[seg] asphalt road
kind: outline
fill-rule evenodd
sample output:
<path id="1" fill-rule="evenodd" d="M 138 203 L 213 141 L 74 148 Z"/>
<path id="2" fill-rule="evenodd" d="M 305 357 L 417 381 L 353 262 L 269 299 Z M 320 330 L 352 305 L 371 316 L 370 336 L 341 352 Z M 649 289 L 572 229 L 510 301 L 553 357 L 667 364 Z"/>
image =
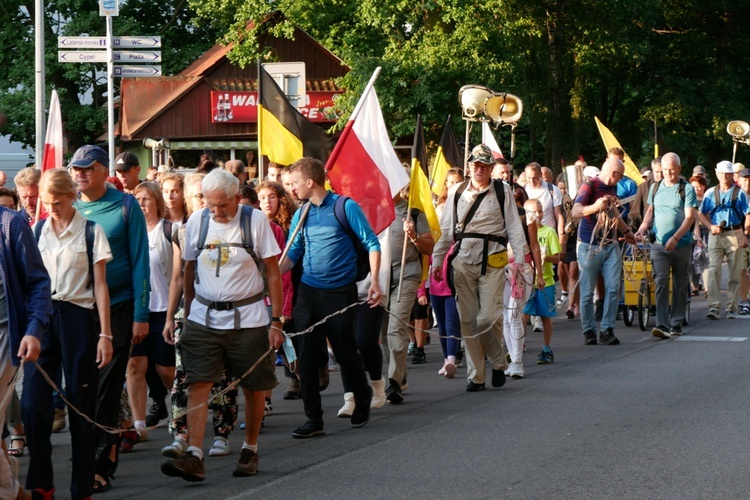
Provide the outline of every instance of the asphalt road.
<path id="1" fill-rule="evenodd" d="M 410 367 L 405 404 L 374 410 L 368 426 L 352 430 L 347 420 L 334 418 L 343 401 L 340 379 L 336 373 L 323 397 L 327 436 L 306 440 L 292 439 L 290 432 L 305 421 L 301 402 L 280 399 L 287 382 L 283 379 L 260 441 L 260 471 L 254 478 L 231 477 L 243 436 L 237 428 L 231 438 L 231 456 L 205 459 L 207 478 L 204 483 L 189 483 L 160 474 L 160 448 L 171 441 L 165 428 L 152 431 L 148 442 L 137 444 L 133 452 L 123 456 L 113 488 L 98 499 L 141 498 L 175 499 L 212 498 L 595 498 L 747 498 L 750 485 L 747 427 L 750 402 L 747 387 L 750 320 L 705 320 L 706 302 L 702 296 L 692 301 L 692 319 L 682 338 L 658 341 L 639 329 L 618 323 L 619 346 L 584 346 L 579 322 L 557 317 L 552 345 L 556 355 L 555 365 L 537 366 L 534 361 L 541 346 L 541 333 L 527 334 L 526 379 L 508 381 L 505 387 L 477 393 L 465 393 L 465 367 L 453 381 L 436 375 L 442 364 L 438 341 L 427 347 L 427 364 Z M 67 431 L 53 436 L 58 499 L 67 497 L 70 469 L 70 439 Z M 20 459 L 23 477 L 29 456 Z"/>

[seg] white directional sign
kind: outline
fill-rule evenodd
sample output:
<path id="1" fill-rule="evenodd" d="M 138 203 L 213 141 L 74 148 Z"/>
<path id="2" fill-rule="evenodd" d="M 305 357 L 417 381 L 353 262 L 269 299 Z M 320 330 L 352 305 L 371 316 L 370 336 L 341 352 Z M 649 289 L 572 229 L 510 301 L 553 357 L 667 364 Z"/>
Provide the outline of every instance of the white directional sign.
<path id="1" fill-rule="evenodd" d="M 79 63 L 107 63 L 107 54 L 106 50 L 99 51 L 87 50 L 79 51 L 58 51 L 58 62 Z M 115 63 L 156 63 L 161 62 L 161 51 L 113 51 L 113 59 Z"/>
<path id="2" fill-rule="evenodd" d="M 113 37 L 113 48 L 139 48 L 143 49 L 150 48 L 157 48 L 161 47 L 161 36 L 124 36 L 122 37 Z M 74 37 L 64 37 L 58 37 L 58 48 L 66 48 L 70 49 L 81 48 L 98 48 L 102 49 L 106 48 L 106 37 L 86 37 L 82 36 Z"/>
<path id="3" fill-rule="evenodd" d="M 115 65 L 113 68 L 115 77 L 156 77 L 162 75 L 161 67 L 160 65 L 144 66 L 127 66 Z"/>

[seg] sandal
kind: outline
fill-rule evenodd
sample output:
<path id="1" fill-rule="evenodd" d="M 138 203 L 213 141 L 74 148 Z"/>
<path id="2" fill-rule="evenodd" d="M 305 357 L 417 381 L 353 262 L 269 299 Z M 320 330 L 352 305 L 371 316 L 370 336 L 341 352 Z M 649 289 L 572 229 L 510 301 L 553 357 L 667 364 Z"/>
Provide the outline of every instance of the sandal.
<path id="1" fill-rule="evenodd" d="M 16 457 L 22 457 L 24 454 L 24 449 L 26 445 L 26 438 L 25 434 L 14 434 L 10 436 L 10 445 L 7 452 L 9 456 Z M 14 446 L 14 442 L 18 441 L 22 442 L 21 447 Z"/>
<path id="2" fill-rule="evenodd" d="M 111 480 L 107 479 L 103 479 L 103 482 L 95 478 L 93 485 L 93 494 L 102 493 L 107 491 L 112 488 Z"/>

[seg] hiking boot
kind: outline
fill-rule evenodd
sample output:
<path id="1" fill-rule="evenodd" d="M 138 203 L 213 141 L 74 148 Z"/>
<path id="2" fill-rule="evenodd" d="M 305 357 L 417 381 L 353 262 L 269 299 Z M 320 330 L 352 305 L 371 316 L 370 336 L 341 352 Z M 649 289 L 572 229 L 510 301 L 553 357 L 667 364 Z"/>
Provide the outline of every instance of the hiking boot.
<path id="1" fill-rule="evenodd" d="M 389 403 L 394 404 L 401 404 L 404 399 L 402 392 L 401 386 L 396 382 L 392 379 L 389 379 L 389 386 L 386 390 L 386 399 Z"/>
<path id="2" fill-rule="evenodd" d="M 161 465 L 161 471 L 166 475 L 172 477 L 179 477 L 187 481 L 194 482 L 205 481 L 205 472 L 203 460 L 199 458 L 190 451 L 188 451 L 179 458 L 175 459 L 167 459 Z"/>
<path id="3" fill-rule="evenodd" d="M 310 420 L 308 420 L 304 425 L 299 427 L 293 431 L 292 436 L 295 438 L 302 439 L 325 435 L 325 433 L 322 421 L 318 422 Z"/>
<path id="4" fill-rule="evenodd" d="M 478 392 L 483 391 L 486 389 L 485 384 L 479 384 L 474 382 L 470 382 L 467 384 L 466 391 L 469 392 Z"/>
<path id="5" fill-rule="evenodd" d="M 599 337 L 599 343 L 607 345 L 618 345 L 620 342 L 614 334 L 612 328 L 609 328 L 604 331 L 600 332 Z"/>
<path id="6" fill-rule="evenodd" d="M 162 420 L 168 417 L 168 411 L 165 404 L 164 400 L 159 401 L 154 401 L 151 405 L 148 412 L 145 423 L 147 427 L 153 427 L 157 425 Z"/>
<path id="7" fill-rule="evenodd" d="M 597 341 L 596 332 L 592 330 L 589 330 L 583 333 L 583 334 L 585 338 L 584 343 L 586 345 L 596 345 Z"/>
<path id="8" fill-rule="evenodd" d="M 726 315 L 727 319 L 737 319 L 738 316 L 736 311 L 727 311 Z"/>
<path id="9" fill-rule="evenodd" d="M 164 457 L 177 459 L 186 452 L 188 446 L 186 441 L 179 439 L 175 439 L 173 443 L 162 448 L 161 453 Z"/>
<path id="10" fill-rule="evenodd" d="M 413 364 L 425 364 L 426 362 L 426 355 L 424 351 L 424 348 L 415 348 L 413 356 L 411 360 L 412 365 Z"/>
<path id="11" fill-rule="evenodd" d="M 663 326 L 658 326 L 652 329 L 652 336 L 662 339 L 667 339 L 671 338 L 671 334 L 669 329 L 667 327 Z"/>
<path id="12" fill-rule="evenodd" d="M 716 309 L 710 309 L 706 317 L 709 319 L 713 319 L 714 320 L 719 319 L 720 315 L 718 310 Z"/>
<path id="13" fill-rule="evenodd" d="M 288 400 L 293 400 L 300 399 L 301 395 L 301 389 L 299 381 L 295 376 L 291 376 L 288 388 L 284 392 L 283 399 Z"/>
<path id="14" fill-rule="evenodd" d="M 258 470 L 258 454 L 253 450 L 246 448 L 242 448 L 238 462 L 233 471 L 233 477 L 248 477 L 256 474 Z"/>

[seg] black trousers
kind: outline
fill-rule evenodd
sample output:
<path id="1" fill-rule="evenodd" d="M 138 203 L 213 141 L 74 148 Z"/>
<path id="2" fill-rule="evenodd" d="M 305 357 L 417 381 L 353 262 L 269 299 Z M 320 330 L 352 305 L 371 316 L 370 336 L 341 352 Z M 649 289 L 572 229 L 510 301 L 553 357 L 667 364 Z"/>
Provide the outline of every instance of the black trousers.
<path id="1" fill-rule="evenodd" d="M 127 300 L 110 306 L 110 324 L 113 337 L 113 356 L 111 362 L 99 372 L 99 382 L 96 413 L 96 421 L 108 427 L 117 428 L 119 424 L 120 403 L 130 351 L 132 338 L 132 329 L 134 314 L 134 304 L 132 300 Z M 97 449 L 96 464 L 95 472 L 104 477 L 112 477 L 119 461 L 119 444 L 122 436 L 118 434 L 110 434 L 97 429 L 96 434 Z M 110 453 L 114 447 L 115 453 L 115 461 L 110 460 Z"/>
<path id="2" fill-rule="evenodd" d="M 300 341 L 299 367 L 301 390 L 306 415 L 310 421 L 322 422 L 323 413 L 319 388 L 318 371 L 320 364 L 320 345 L 327 337 L 339 366 L 344 386 L 349 388 L 354 394 L 356 405 L 370 404 L 370 390 L 363 364 L 355 343 L 354 328 L 356 308 L 352 308 L 344 313 L 331 318 L 310 333 L 298 337 Z M 293 313 L 295 324 L 297 331 L 305 330 L 325 317 L 357 301 L 357 290 L 354 284 L 339 288 L 327 290 L 317 288 L 301 283 L 298 289 L 297 300 Z"/>
<path id="3" fill-rule="evenodd" d="M 38 365 L 53 378 L 62 363 L 66 383 L 65 394 L 73 405 L 88 416 L 93 417 L 95 411 L 98 379 L 98 370 L 96 364 L 96 350 L 99 339 L 94 310 L 85 309 L 67 302 L 55 301 L 48 335 L 44 337 Z M 34 364 L 24 363 L 24 388 L 21 401 L 23 417 L 30 454 L 28 474 L 26 480 L 26 488 L 32 490 L 36 488 L 53 489 L 53 467 L 51 459 L 52 449 L 50 438 L 54 413 L 51 387 Z M 69 415 L 72 450 L 72 474 L 70 492 L 73 497 L 80 498 L 91 496 L 94 477 L 94 458 L 95 450 L 94 427 L 72 410 Z"/>

